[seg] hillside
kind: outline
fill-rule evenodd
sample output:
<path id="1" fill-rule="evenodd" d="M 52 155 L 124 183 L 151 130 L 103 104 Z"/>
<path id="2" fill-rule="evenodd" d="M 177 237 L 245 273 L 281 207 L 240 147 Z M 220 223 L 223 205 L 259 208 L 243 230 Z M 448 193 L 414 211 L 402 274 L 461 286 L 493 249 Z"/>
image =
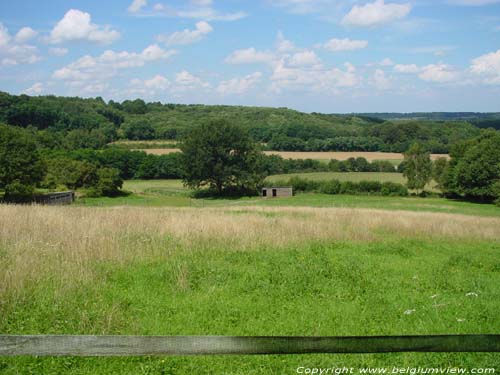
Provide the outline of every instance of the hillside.
<path id="1" fill-rule="evenodd" d="M 112 101 L 106 102 L 101 98 L 84 99 L 76 97 L 64 97 L 46 96 L 32 97 L 24 95 L 18 96 L 0 93 L 0 123 L 27 128 L 38 135 L 38 142 L 42 148 L 57 149 L 103 148 L 109 143 L 119 139 L 134 140 L 180 139 L 192 128 L 204 122 L 222 118 L 246 128 L 254 140 L 270 150 L 291 151 L 368 151 L 403 152 L 414 142 L 422 142 L 431 153 L 447 153 L 454 143 L 477 136 L 480 130 L 473 124 L 486 119 L 494 121 L 495 114 L 460 115 L 443 117 L 435 116 L 412 117 L 409 113 L 403 122 L 396 114 L 377 114 L 349 115 L 305 113 L 286 108 L 194 105 L 147 103 L 139 99 L 119 103 Z"/>

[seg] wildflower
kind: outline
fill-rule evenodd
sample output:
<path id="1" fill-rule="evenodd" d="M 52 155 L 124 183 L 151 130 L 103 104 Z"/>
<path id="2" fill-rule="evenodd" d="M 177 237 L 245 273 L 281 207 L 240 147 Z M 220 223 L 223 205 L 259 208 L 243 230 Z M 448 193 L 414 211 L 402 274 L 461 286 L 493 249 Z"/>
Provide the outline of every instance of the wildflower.
<path id="1" fill-rule="evenodd" d="M 465 296 L 472 297 L 478 297 L 478 294 L 474 292 L 470 292 L 465 294 L 467 295 Z"/>
<path id="2" fill-rule="evenodd" d="M 409 309 L 411 310 L 407 310 L 403 313 L 406 315 L 409 315 L 414 313 L 416 310 L 417 309 Z"/>

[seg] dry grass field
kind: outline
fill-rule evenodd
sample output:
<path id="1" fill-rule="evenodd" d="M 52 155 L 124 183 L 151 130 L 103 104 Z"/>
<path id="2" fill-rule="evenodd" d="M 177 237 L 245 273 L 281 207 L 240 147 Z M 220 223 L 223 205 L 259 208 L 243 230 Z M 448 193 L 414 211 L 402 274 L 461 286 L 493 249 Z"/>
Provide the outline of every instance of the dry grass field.
<path id="1" fill-rule="evenodd" d="M 278 155 L 286 159 L 303 159 L 326 160 L 336 159 L 337 160 L 346 160 L 353 157 L 363 157 L 369 161 L 380 160 L 387 160 L 402 161 L 404 157 L 399 153 L 373 152 L 299 152 L 277 151 L 264 151 L 265 154 L 270 155 Z M 151 149 L 143 150 L 149 154 L 160 155 L 167 154 L 176 152 L 180 152 L 180 150 L 175 148 L 169 149 Z M 441 157 L 449 158 L 449 155 L 437 154 L 432 154 L 430 158 L 434 160 Z"/>
<path id="2" fill-rule="evenodd" d="M 391 211 L 363 209 L 291 207 L 234 207 L 198 209 L 192 208 L 144 208 L 138 207 L 88 208 L 0 205 L 0 247 L 3 251 L 0 275 L 0 297 L 15 290 L 21 291 L 26 282 L 48 274 L 63 278 L 64 286 L 91 277 L 92 271 L 87 265 L 89 261 L 127 262 L 154 255 L 151 244 L 166 238 L 172 239 L 172 246 L 181 246 L 186 249 L 205 244 L 218 244 L 222 247 L 236 249 L 252 249 L 268 246 L 274 248 L 297 246 L 316 241 L 363 241 L 382 240 L 387 233 L 397 233 L 399 237 L 414 238 L 443 238 L 477 240 L 500 240 L 500 218 L 479 217 L 434 213 L 400 212 L 396 215 Z"/>

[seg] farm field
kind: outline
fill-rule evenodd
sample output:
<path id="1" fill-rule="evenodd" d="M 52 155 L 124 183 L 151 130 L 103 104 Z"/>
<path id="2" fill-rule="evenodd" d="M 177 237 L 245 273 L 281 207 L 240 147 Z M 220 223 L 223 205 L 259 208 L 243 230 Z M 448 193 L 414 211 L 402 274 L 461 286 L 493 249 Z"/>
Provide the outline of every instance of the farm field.
<path id="1" fill-rule="evenodd" d="M 342 208 L 270 207 L 155 208 L 129 207 L 107 208 L 0 206 L 0 299 L 0 331 L 4 333 L 33 334 L 62 334 L 66 333 L 173 335 L 179 334 L 252 335 L 380 335 L 460 333 L 495 333 L 500 323 L 498 285 L 499 281 L 500 219 L 436 213 L 424 213 Z M 384 355 L 342 355 L 198 357 L 102 358 L 0 358 L 0 368 L 5 375 L 22 372 L 83 374 L 104 373 L 130 374 L 167 373 L 234 374 L 291 373 L 300 365 L 329 366 L 333 360 L 336 366 L 428 366 L 491 367 L 499 363 L 495 354 L 425 354 L 403 353 Z"/>
<path id="2" fill-rule="evenodd" d="M 292 177 L 298 177 L 316 181 L 322 181 L 334 179 L 341 181 L 350 181 L 357 182 L 365 180 L 368 181 L 391 182 L 406 184 L 406 178 L 400 173 L 369 172 L 313 172 L 309 173 L 299 173 L 283 174 L 270 176 L 265 180 L 271 182 L 287 180 Z"/>
<path id="3" fill-rule="evenodd" d="M 346 160 L 352 157 L 363 157 L 369 161 L 380 160 L 385 160 L 392 161 L 397 164 L 404 159 L 403 155 L 399 153 L 371 152 L 296 152 L 274 151 L 264 151 L 265 154 L 270 155 L 278 155 L 286 159 L 308 159 L 328 161 L 332 159 L 341 160 Z M 161 155 L 177 152 L 181 150 L 174 148 L 167 149 L 162 148 L 158 149 L 151 148 L 143 150 L 148 154 Z M 432 154 L 430 158 L 434 160 L 440 157 L 450 158 L 448 155 L 440 154 Z"/>

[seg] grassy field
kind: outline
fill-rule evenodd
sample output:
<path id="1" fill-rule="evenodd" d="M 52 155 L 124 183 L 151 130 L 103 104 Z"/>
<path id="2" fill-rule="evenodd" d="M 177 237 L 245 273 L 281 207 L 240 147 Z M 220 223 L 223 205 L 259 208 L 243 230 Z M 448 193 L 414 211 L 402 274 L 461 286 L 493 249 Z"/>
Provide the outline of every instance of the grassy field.
<path id="1" fill-rule="evenodd" d="M 286 180 L 292 177 L 299 177 L 317 181 L 322 181 L 334 179 L 341 181 L 350 181 L 357 182 L 365 180 L 369 181 L 392 182 L 404 184 L 406 183 L 406 178 L 400 173 L 367 172 L 315 172 L 311 173 L 298 173 L 278 175 L 274 175 L 267 178 L 267 181 L 273 182 L 274 181 L 281 181 Z"/>
<path id="2" fill-rule="evenodd" d="M 500 218 L 417 212 L 399 212 L 364 209 L 293 207 L 252 207 L 164 208 L 123 207 L 112 208 L 0 206 L 0 333 L 28 334 L 263 335 L 379 335 L 465 333 L 497 333 L 500 326 L 500 262 Z M 0 373 L 5 374 L 263 374 L 295 374 L 298 366 L 331 367 L 397 366 L 402 367 L 499 367 L 500 361 L 496 354 L 426 354 L 402 353 L 374 355 L 335 355 L 275 356 L 103 358 L 0 358 Z"/>
<path id="3" fill-rule="evenodd" d="M 438 198 L 363 196 L 312 194 L 299 194 L 293 197 L 274 199 L 265 199 L 258 197 L 246 197 L 235 199 L 230 198 L 222 199 L 193 199 L 191 195 L 192 191 L 184 187 L 180 180 L 129 180 L 124 182 L 124 189 L 134 193 L 130 195 L 113 198 L 86 198 L 77 200 L 77 205 L 93 207 L 145 206 L 150 207 L 227 207 L 251 205 L 255 206 L 288 207 L 315 207 L 366 208 L 410 211 L 451 213 L 482 216 L 500 216 L 500 209 L 492 204 L 481 204 Z M 353 178 L 357 178 L 355 173 L 345 173 Z"/>

